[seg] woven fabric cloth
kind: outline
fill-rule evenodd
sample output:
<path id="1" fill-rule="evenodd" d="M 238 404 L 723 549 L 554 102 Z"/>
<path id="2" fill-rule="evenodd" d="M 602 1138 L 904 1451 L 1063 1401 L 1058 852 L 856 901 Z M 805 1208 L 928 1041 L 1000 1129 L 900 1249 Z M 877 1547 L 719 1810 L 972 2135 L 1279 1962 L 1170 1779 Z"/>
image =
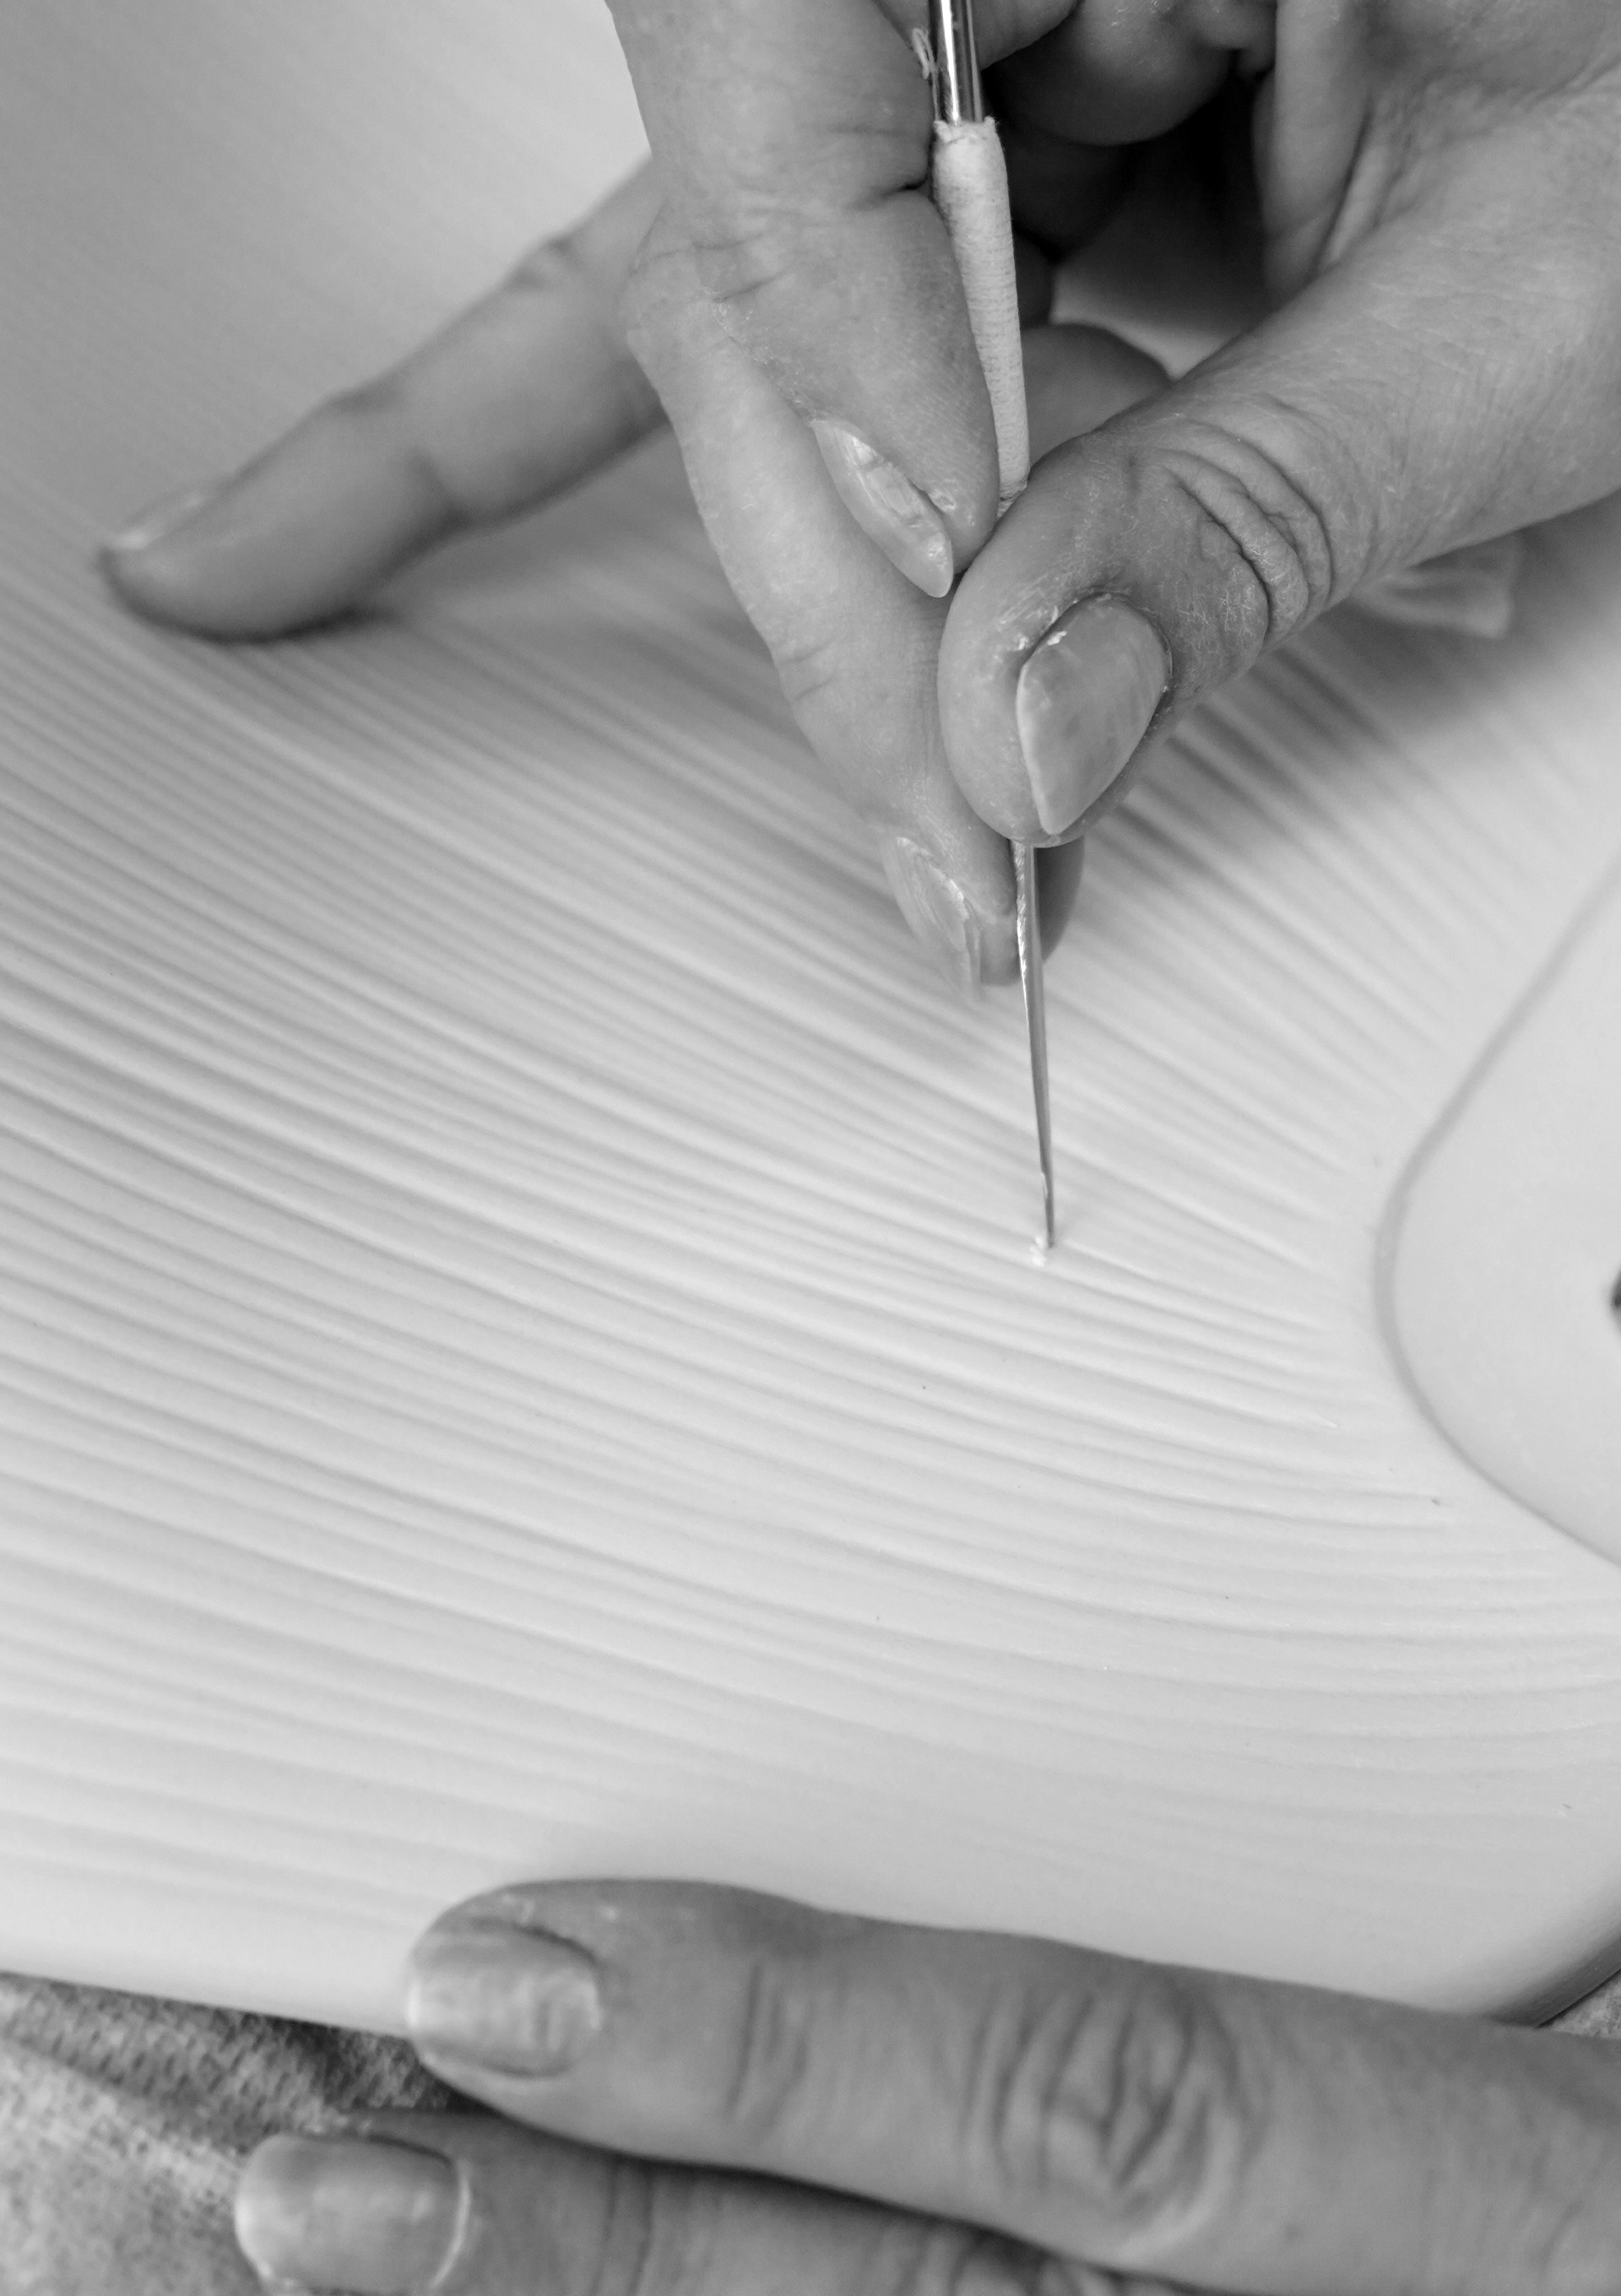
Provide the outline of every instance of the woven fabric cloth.
<path id="1" fill-rule="evenodd" d="M 313 2130 L 365 2109 L 444 2107 L 452 2101 L 401 2043 L 326 2029 L 36 1980 L 0 1978 L 0 2296 L 260 2296 L 258 2281 L 238 2254 L 231 2231 L 231 2195 L 243 2157 L 263 2136 L 278 2129 Z M 1621 2038 L 1621 1976 L 1558 2021 L 1562 2029 Z"/>
<path id="2" fill-rule="evenodd" d="M 231 2197 L 243 2158 L 266 2134 L 316 2128 L 366 2109 L 443 2107 L 452 2101 L 403 2042 L 35 1980 L 0 1977 L 0 2296 L 260 2296 L 259 2281 L 241 2258 L 231 2231 Z"/>

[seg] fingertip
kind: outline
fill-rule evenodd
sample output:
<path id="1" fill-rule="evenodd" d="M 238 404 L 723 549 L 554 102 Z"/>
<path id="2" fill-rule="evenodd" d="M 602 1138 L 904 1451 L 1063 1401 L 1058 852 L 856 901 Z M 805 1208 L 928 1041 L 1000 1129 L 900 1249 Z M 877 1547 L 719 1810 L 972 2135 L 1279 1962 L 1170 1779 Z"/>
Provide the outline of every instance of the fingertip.
<path id="1" fill-rule="evenodd" d="M 888 884 L 904 919 L 936 968 L 967 1002 L 976 1000 L 983 981 L 983 933 L 979 917 L 960 885 L 913 838 L 889 835 L 881 840 L 880 857 Z"/>
<path id="2" fill-rule="evenodd" d="M 902 916 L 938 970 L 966 1002 L 975 1003 L 983 988 L 1004 985 L 1017 976 L 1016 922 L 1011 898 L 1011 870 L 1003 871 L 1008 884 L 993 890 L 983 882 L 985 870 L 953 867 L 911 836 L 885 833 L 878 844 L 882 865 Z"/>
<path id="3" fill-rule="evenodd" d="M 217 484 L 193 487 L 160 498 L 103 542 L 95 553 L 95 563 L 108 584 L 125 604 L 148 619 L 182 624 L 189 619 L 190 586 L 187 578 L 196 554 L 187 547 L 186 529 L 202 518 L 221 488 Z"/>
<path id="4" fill-rule="evenodd" d="M 992 594 L 991 615 L 983 611 L 980 600 L 986 588 L 985 566 L 1001 552 L 1000 537 L 996 549 L 967 571 L 952 601 L 941 644 L 937 685 L 942 735 L 947 761 L 955 784 L 972 813 L 999 838 L 1013 844 L 1047 845 L 1050 834 L 1041 817 L 1021 751 L 1014 715 L 1018 674 L 1034 640 L 1009 645 L 1001 627 L 1000 597 Z M 1005 525 L 1011 527 L 1023 505 L 1016 505 Z"/>
<path id="5" fill-rule="evenodd" d="M 119 600 L 144 619 L 161 626 L 222 638 L 270 637 L 292 626 L 277 612 L 278 601 L 264 598 L 261 578 L 251 573 L 244 588 L 240 570 L 221 569 L 219 553 L 177 534 L 133 545 L 119 537 L 104 544 L 95 556 L 98 569 Z"/>
<path id="6" fill-rule="evenodd" d="M 195 485 L 161 497 L 136 515 L 126 526 L 107 539 L 103 550 L 113 557 L 132 559 L 186 526 L 219 491 L 221 481 Z"/>
<path id="7" fill-rule="evenodd" d="M 1106 595 L 1083 600 L 1058 619 L 1023 663 L 1015 691 L 1016 729 L 1037 813 L 1049 835 L 1064 838 L 1098 808 L 1135 755 L 1159 709 L 1171 680 L 1170 650 L 1155 627 L 1123 600 Z"/>
<path id="8" fill-rule="evenodd" d="M 342 2136 L 288 2135 L 272 2136 L 251 2153 L 237 2185 L 232 2218 L 238 2245 L 267 2290 L 348 2289 L 357 2296 L 399 2296 L 442 2282 L 460 2244 L 465 2214 L 460 2173 L 453 2161 L 416 2145 L 358 2142 Z"/>
<path id="9" fill-rule="evenodd" d="M 162 501 L 108 541 L 98 556 L 102 570 L 119 598 L 147 619 L 205 636 L 231 639 L 271 638 L 320 624 L 347 611 L 409 558 L 448 534 L 457 521 L 452 506 L 422 459 L 394 446 L 385 422 L 357 403 L 333 402 L 302 422 L 277 445 L 231 479 Z"/>
<path id="10" fill-rule="evenodd" d="M 1178 676 L 1178 646 L 1189 643 L 1187 560 L 1194 554 L 1181 508 L 1162 521 L 1149 514 L 1174 488 L 1126 451 L 1127 433 L 1104 431 L 1074 441 L 1048 457 L 988 551 L 958 586 L 941 645 L 939 679 L 942 730 L 951 772 L 965 799 L 983 821 L 1008 839 L 1048 848 L 1069 841 L 1113 805 L 1183 699 L 1189 675 Z M 1211 633 L 1195 620 L 1193 636 L 1208 642 Z"/>

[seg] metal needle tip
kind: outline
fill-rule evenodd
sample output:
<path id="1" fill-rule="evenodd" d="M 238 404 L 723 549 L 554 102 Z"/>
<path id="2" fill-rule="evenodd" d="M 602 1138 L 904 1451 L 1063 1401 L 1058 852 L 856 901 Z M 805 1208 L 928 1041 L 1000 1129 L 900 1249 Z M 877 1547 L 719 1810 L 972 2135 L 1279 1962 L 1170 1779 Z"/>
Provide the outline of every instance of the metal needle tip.
<path id="1" fill-rule="evenodd" d="M 1050 1119 L 1042 960 L 1035 848 L 1016 841 L 1012 846 L 1016 879 L 1017 947 L 1027 1029 L 1043 1197 L 1045 1245 L 1050 1250 L 1056 1241 L 1056 1214 Z"/>

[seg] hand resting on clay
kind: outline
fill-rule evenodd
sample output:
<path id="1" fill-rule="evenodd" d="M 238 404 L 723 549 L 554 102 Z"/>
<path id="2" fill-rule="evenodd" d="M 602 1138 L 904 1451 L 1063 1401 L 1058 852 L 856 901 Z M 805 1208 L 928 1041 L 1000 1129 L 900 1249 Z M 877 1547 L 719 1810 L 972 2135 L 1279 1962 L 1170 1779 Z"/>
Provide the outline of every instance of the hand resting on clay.
<path id="1" fill-rule="evenodd" d="M 251 2160 L 237 2199 L 238 2237 L 270 2283 L 406 2296 L 747 2296 L 777 2287 L 819 2296 L 1152 2296 L 1177 2287 L 1288 2296 L 1593 2296 L 1614 2284 L 1621 2200 L 1612 2166 L 1621 2116 L 1621 2053 L 1609 2043 L 1518 2030 L 1302 1988 L 1147 1966 L 1033 1939 L 902 1928 L 824 1915 L 771 1899 L 664 1883 L 514 1888 L 457 1908 L 418 1948 L 408 2002 L 415 2038 L 429 2065 L 496 2115 L 388 2114 L 347 2134 L 271 2138 Z"/>

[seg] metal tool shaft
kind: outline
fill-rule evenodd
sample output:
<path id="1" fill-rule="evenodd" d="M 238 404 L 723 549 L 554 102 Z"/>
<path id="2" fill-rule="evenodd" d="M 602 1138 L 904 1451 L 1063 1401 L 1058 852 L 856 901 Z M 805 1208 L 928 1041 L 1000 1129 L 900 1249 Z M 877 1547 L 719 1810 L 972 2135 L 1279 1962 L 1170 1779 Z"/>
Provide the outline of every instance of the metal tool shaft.
<path id="1" fill-rule="evenodd" d="M 1036 848 L 1016 841 L 1012 847 L 1015 865 L 1017 947 L 1027 1029 L 1040 1165 L 1042 1183 L 1045 1243 L 1050 1249 L 1056 1242 L 1056 1218 L 1039 893 Z"/>
<path id="2" fill-rule="evenodd" d="M 1056 1240 L 1056 1217 L 1036 849 L 1014 841 L 1018 955 L 1027 1029 L 1043 1197 L 1045 1242 L 1049 1249 Z M 995 129 L 986 125 L 971 0 L 929 0 L 929 33 L 915 35 L 914 44 L 931 84 L 934 117 L 942 128 L 976 127 L 994 143 Z M 994 176 L 982 172 L 968 197 L 972 228 L 982 235 L 991 201 L 1000 205 L 1006 278 L 997 277 L 992 304 L 996 316 L 988 319 L 977 314 L 973 284 L 966 272 L 970 316 L 988 376 L 1004 339 L 1013 347 L 999 371 L 1017 373 L 1017 324 L 1012 291 L 1012 242 L 1007 231 L 1005 176 L 999 152 Z M 1027 453 L 1022 444 L 1002 455 L 1005 504 L 1024 483 Z M 966 250 L 963 203 L 942 201 L 961 262 Z M 1021 443 L 1024 436 L 1022 399 L 1017 429 Z M 1002 427 L 999 418 L 999 450 L 1002 449 Z"/>
<path id="3" fill-rule="evenodd" d="M 930 0 L 929 20 L 934 105 L 936 119 L 947 124 L 982 121 L 984 114 L 971 0 Z"/>

